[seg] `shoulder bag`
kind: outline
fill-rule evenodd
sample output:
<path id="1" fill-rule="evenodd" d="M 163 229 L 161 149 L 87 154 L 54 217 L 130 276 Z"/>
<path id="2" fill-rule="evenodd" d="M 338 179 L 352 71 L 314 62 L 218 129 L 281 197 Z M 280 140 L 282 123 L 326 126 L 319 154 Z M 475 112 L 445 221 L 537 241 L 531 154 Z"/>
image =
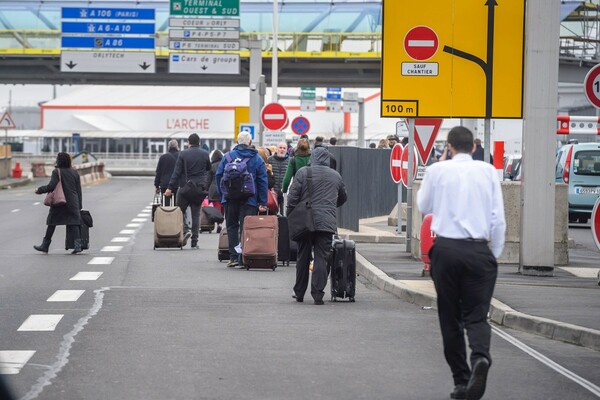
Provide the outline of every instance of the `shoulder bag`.
<path id="1" fill-rule="evenodd" d="M 315 232 L 314 219 L 312 207 L 312 168 L 307 166 L 308 196 L 308 200 L 299 202 L 293 210 L 289 213 L 288 220 L 289 230 L 291 239 L 295 241 L 300 241 L 313 232 Z"/>
<path id="2" fill-rule="evenodd" d="M 61 176 L 59 167 L 57 168 L 58 176 L 58 182 L 53 191 L 52 192 L 48 192 L 44 200 L 44 205 L 51 207 L 63 206 L 67 203 L 62 184 Z"/>
<path id="3" fill-rule="evenodd" d="M 178 194 L 183 197 L 191 203 L 197 205 L 201 205 L 201 204 L 208 193 L 204 189 L 203 187 L 199 187 L 192 180 L 188 179 L 187 172 L 187 164 L 185 158 L 183 158 L 186 184 L 178 190 Z M 183 157 L 183 153 L 181 156 Z"/>

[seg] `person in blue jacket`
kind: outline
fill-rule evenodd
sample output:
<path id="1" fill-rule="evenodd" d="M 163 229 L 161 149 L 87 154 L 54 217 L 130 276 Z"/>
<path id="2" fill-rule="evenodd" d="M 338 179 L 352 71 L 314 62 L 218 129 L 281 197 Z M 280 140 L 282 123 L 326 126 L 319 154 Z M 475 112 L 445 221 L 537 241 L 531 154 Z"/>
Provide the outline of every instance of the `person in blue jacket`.
<path id="1" fill-rule="evenodd" d="M 264 162 L 255 148 L 250 147 L 252 142 L 250 134 L 243 131 L 238 134 L 237 145 L 223 157 L 217 169 L 216 175 L 217 189 L 225 210 L 225 216 L 229 245 L 230 260 L 227 266 L 232 267 L 239 265 L 240 256 L 235 249 L 240 241 L 244 218 L 248 215 L 256 215 L 260 212 L 267 212 L 268 194 L 268 181 L 266 167 Z M 247 171 L 253 175 L 255 191 L 254 195 L 244 199 L 235 198 L 229 198 L 221 191 L 221 181 L 223 177 L 226 165 L 229 163 L 227 154 L 231 160 L 240 159 L 249 159 L 247 162 Z"/>

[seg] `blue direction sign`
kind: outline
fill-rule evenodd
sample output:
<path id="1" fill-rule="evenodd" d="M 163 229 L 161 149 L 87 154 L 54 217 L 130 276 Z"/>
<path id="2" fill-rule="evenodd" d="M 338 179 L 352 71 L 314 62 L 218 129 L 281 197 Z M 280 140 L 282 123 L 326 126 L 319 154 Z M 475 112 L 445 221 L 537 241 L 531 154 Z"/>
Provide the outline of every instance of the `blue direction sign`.
<path id="1" fill-rule="evenodd" d="M 89 37 L 67 36 L 63 36 L 61 39 L 61 48 L 85 48 L 108 49 L 155 49 L 155 39 L 153 38 L 112 37 Z"/>
<path id="2" fill-rule="evenodd" d="M 326 95 L 326 100 L 341 100 L 342 98 L 342 88 L 327 88 Z"/>
<path id="3" fill-rule="evenodd" d="M 114 8 L 78 8 L 64 7 L 62 10 L 62 19 L 108 19 L 131 20 L 155 20 L 155 9 L 136 9 Z"/>
<path id="4" fill-rule="evenodd" d="M 87 22 L 62 22 L 62 32 L 67 33 L 112 34 L 126 35 L 129 34 L 155 34 L 155 23 L 109 23 Z"/>

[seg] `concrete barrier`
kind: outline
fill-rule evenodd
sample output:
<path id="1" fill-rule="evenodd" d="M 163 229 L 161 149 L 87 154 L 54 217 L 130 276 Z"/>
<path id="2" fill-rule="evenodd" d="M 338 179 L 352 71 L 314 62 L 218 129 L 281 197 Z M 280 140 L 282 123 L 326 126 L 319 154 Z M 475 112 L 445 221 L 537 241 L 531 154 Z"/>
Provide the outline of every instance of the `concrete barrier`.
<path id="1" fill-rule="evenodd" d="M 88 184 L 92 183 L 106 179 L 107 175 L 104 170 L 104 164 L 101 160 L 100 162 L 92 162 L 81 164 L 74 165 L 73 168 L 79 173 L 80 177 L 81 184 Z"/>

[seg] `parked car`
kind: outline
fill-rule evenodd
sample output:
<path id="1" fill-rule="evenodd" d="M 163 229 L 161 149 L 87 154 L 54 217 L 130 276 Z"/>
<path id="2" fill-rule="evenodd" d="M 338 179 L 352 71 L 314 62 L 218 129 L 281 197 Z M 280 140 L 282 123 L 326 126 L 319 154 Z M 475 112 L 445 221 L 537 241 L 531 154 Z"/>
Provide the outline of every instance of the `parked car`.
<path id="1" fill-rule="evenodd" d="M 600 143 L 583 143 L 579 144 L 568 144 L 561 147 L 557 154 L 556 159 L 555 178 L 556 182 L 568 184 L 568 194 L 569 222 L 575 222 L 586 223 L 590 217 L 594 205 L 600 194 Z"/>
<path id="2" fill-rule="evenodd" d="M 504 180 L 515 180 L 517 169 L 520 164 L 521 160 L 521 154 L 512 154 L 504 157 Z"/>

